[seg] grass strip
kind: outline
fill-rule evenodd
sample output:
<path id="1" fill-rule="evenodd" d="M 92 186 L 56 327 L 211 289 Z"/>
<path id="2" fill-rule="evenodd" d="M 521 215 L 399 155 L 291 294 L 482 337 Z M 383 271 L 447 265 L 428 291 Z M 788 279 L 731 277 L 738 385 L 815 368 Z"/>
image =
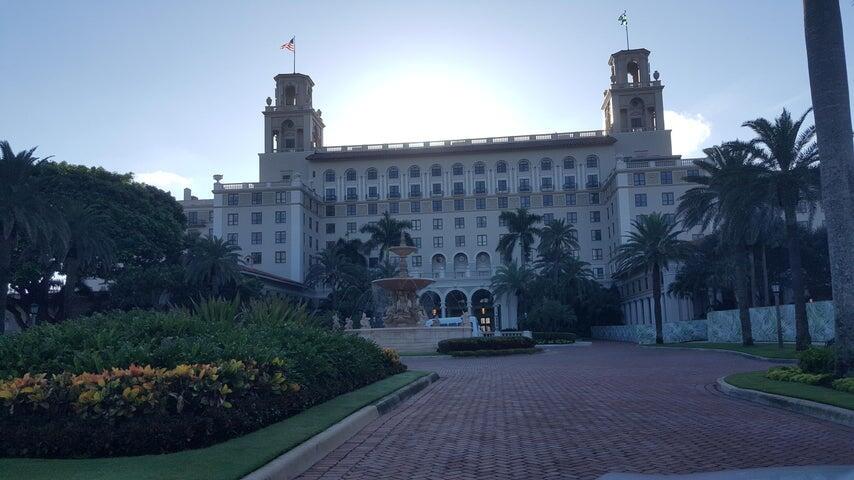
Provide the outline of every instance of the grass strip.
<path id="1" fill-rule="evenodd" d="M 770 380 L 764 376 L 764 371 L 733 374 L 725 378 L 726 382 L 736 387 L 764 392 L 779 395 L 813 401 L 851 410 L 854 410 L 854 394 L 825 387 L 809 385 L 802 383 Z"/>
<path id="2" fill-rule="evenodd" d="M 738 343 L 689 342 L 684 343 L 669 343 L 658 345 L 651 345 L 649 346 L 707 349 L 726 350 L 744 353 L 768 358 L 783 359 L 797 359 L 794 344 L 789 343 L 785 344 L 783 349 L 779 349 L 776 343 L 768 344 L 755 344 L 751 346 L 745 346 Z"/>
<path id="3" fill-rule="evenodd" d="M 246 435 L 205 448 L 160 455 L 88 459 L 42 459 L 8 458 L 0 459 L 0 479 L 52 480 L 56 479 L 77 480 L 236 480 L 255 470 L 364 407 L 425 376 L 429 372 L 409 371 L 390 377 L 323 403 L 282 421 Z"/>

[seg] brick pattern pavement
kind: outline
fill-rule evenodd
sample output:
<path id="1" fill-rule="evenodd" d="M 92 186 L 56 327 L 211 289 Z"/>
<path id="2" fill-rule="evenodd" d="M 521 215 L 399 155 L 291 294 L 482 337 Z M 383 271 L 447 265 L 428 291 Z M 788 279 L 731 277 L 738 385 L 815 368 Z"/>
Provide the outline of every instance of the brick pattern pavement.
<path id="1" fill-rule="evenodd" d="M 552 347 L 544 354 L 486 358 L 403 358 L 410 368 L 437 371 L 443 378 L 387 415 L 379 418 L 301 476 L 300 480 L 329 479 L 592 479 L 609 472 L 660 473 L 687 473 L 757 467 L 832 464 L 854 464 L 854 429 L 844 426 L 724 396 L 712 387 L 717 378 L 729 373 L 765 369 L 771 364 L 724 353 L 652 349 L 623 344 L 598 342 L 591 347 Z"/>

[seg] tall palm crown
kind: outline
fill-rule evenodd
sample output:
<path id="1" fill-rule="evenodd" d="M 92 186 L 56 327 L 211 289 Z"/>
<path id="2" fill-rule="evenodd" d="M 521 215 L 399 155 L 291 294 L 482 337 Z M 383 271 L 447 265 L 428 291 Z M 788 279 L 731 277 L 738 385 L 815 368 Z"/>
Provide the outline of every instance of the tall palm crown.
<path id="1" fill-rule="evenodd" d="M 530 260 L 530 255 L 535 238 L 541 230 L 536 226 L 543 218 L 539 215 L 531 213 L 526 209 L 521 208 L 514 211 L 503 211 L 499 217 L 500 221 L 506 225 L 507 233 L 501 236 L 496 250 L 501 254 L 505 262 L 509 262 L 512 258 L 513 252 L 517 245 L 520 245 L 522 254 L 520 260 L 524 263 Z"/>
<path id="2" fill-rule="evenodd" d="M 411 222 L 398 220 L 390 216 L 386 211 L 378 222 L 364 225 L 359 231 L 370 234 L 370 238 L 365 244 L 365 250 L 368 254 L 374 250 L 379 248 L 379 258 L 384 259 L 387 253 L 388 247 L 399 245 L 402 233 L 408 245 L 412 243 L 411 236 L 405 231 L 412 228 Z"/>
<path id="3" fill-rule="evenodd" d="M 520 296 L 524 294 L 531 285 L 535 278 L 535 271 L 526 265 L 520 265 L 515 262 L 510 262 L 499 266 L 492 278 L 491 284 L 491 288 L 495 296 L 498 297 L 505 295 L 515 295 Z"/>
<path id="4" fill-rule="evenodd" d="M 323 285 L 332 289 L 337 289 L 349 279 L 354 265 L 347 256 L 340 246 L 335 244 L 314 255 L 312 264 L 309 268 L 306 277 L 306 281 L 309 286 Z"/>
<path id="5" fill-rule="evenodd" d="M 234 283 L 239 283 L 240 277 L 240 265 L 242 261 L 239 254 L 242 248 L 218 237 L 200 237 L 188 250 L 185 260 L 186 271 L 185 276 L 188 282 L 204 288 L 210 288 L 213 296 L 218 296 L 224 286 Z"/>
<path id="6" fill-rule="evenodd" d="M 70 308 L 75 288 L 79 282 L 81 273 L 99 267 L 103 270 L 108 268 L 112 264 L 115 244 L 103 226 L 108 222 L 108 217 L 90 206 L 77 202 L 72 202 L 63 208 L 62 212 L 68 224 L 68 240 L 64 255 L 61 256 L 63 265 L 62 270 L 66 275 L 66 284 L 63 294 L 63 311 L 67 317 L 70 313 Z"/>
<path id="7" fill-rule="evenodd" d="M 539 232 L 540 238 L 540 242 L 537 249 L 542 257 L 552 259 L 557 259 L 569 255 L 578 250 L 579 246 L 577 238 L 577 231 L 573 226 L 562 219 L 554 219 L 547 223 Z"/>

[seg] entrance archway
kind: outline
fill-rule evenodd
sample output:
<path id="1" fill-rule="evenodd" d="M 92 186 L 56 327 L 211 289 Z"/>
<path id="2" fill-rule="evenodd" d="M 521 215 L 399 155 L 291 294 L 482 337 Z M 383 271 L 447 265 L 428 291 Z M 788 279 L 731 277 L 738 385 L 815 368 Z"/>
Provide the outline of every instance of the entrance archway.
<path id="1" fill-rule="evenodd" d="M 499 328 L 495 317 L 494 300 L 492 294 L 487 290 L 483 289 L 479 289 L 472 294 L 472 310 L 481 331 L 488 332 L 494 331 Z"/>
<path id="2" fill-rule="evenodd" d="M 436 318 L 441 316 L 441 298 L 436 292 L 429 291 L 422 293 L 420 300 L 420 304 L 427 318 Z"/>
<path id="3" fill-rule="evenodd" d="M 467 298 L 464 293 L 458 290 L 451 290 L 446 296 L 445 302 L 446 310 L 446 317 L 459 317 L 468 312 L 468 308 Z"/>

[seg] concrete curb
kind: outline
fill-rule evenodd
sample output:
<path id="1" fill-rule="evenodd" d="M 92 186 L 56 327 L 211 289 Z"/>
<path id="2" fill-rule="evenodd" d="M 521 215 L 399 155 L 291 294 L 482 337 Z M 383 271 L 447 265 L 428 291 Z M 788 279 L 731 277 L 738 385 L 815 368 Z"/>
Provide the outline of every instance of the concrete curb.
<path id="1" fill-rule="evenodd" d="M 353 413 L 334 425 L 280 456 L 246 476 L 241 480 L 289 480 L 299 476 L 374 420 L 392 410 L 402 402 L 428 386 L 439 379 L 439 375 L 433 372 L 401 388 L 376 402 Z"/>
<path id="2" fill-rule="evenodd" d="M 718 390 L 727 395 L 765 405 L 779 408 L 848 426 L 854 428 L 854 411 L 807 400 L 779 395 L 753 390 L 740 388 L 726 382 L 724 376 L 717 380 Z"/>
<path id="3" fill-rule="evenodd" d="M 578 341 L 568 344 L 537 344 L 537 347 L 547 348 L 556 347 L 588 347 L 592 345 L 592 342 L 588 341 Z"/>
<path id="4" fill-rule="evenodd" d="M 706 348 L 678 347 L 668 347 L 652 345 L 639 345 L 644 348 L 667 350 L 698 351 L 703 351 L 720 352 L 738 355 L 748 358 L 782 364 L 797 364 L 797 359 L 785 359 L 765 357 L 760 356 L 738 351 L 722 349 Z"/>

